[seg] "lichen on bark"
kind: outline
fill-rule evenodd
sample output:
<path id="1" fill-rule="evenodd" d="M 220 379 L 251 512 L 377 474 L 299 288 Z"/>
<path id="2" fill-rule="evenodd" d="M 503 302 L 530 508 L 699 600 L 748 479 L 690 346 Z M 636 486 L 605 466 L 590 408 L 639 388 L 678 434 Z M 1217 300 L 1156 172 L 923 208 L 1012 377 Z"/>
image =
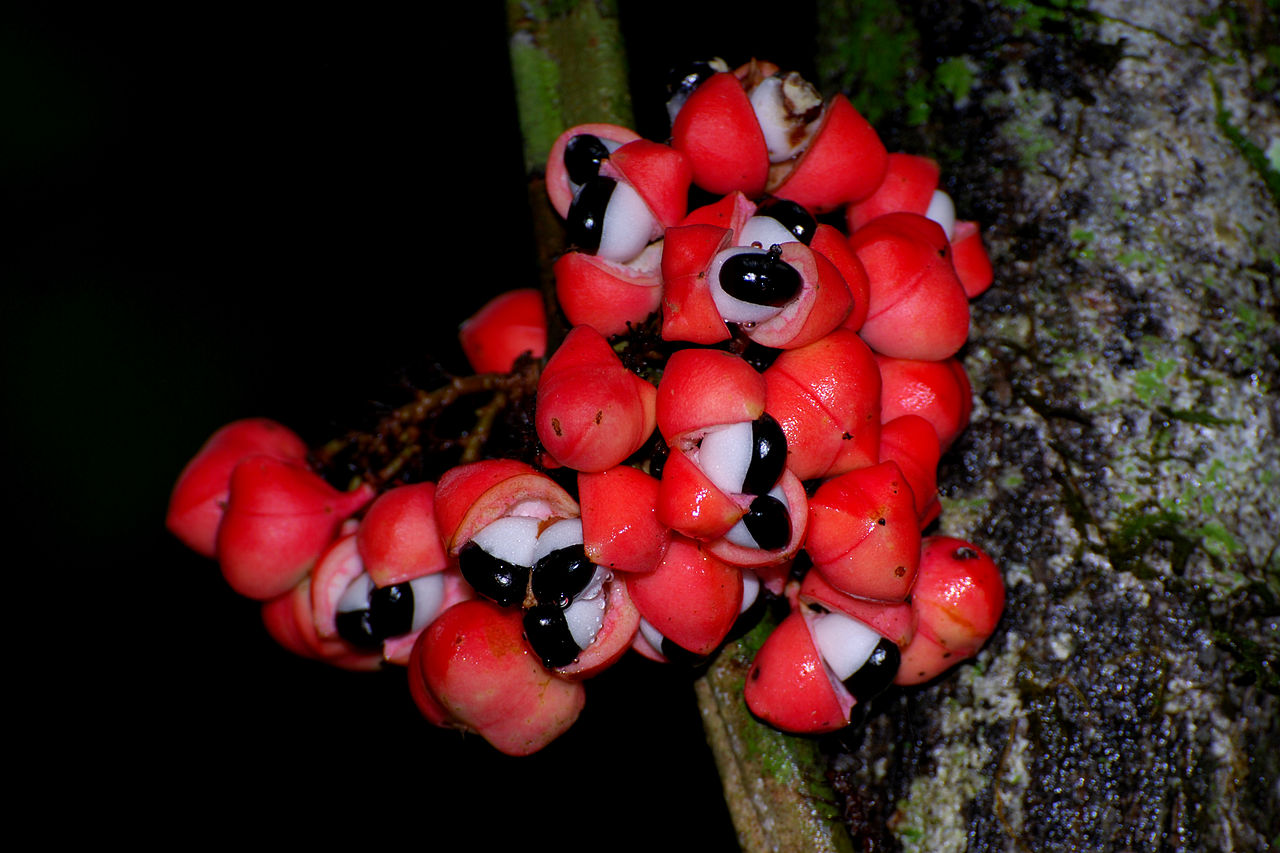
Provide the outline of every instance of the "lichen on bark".
<path id="1" fill-rule="evenodd" d="M 1280 560 L 1278 556 L 1280 383 L 1280 217 L 1262 152 L 1280 138 L 1280 111 L 1259 85 L 1270 72 L 1264 53 L 1249 50 L 1277 31 L 1275 9 L 1239 9 L 1209 2 L 1098 2 L 901 3 L 904 21 L 920 34 L 916 52 L 929 69 L 960 57 L 975 71 L 962 100 L 932 86 L 925 119 L 904 104 L 886 135 L 892 148 L 937 154 L 959 211 L 981 221 L 997 272 L 994 288 L 974 303 L 971 341 L 964 355 L 978 397 L 973 424 L 944 463 L 941 532 L 970 538 L 991 552 L 1004 569 L 1009 595 L 1004 622 L 978 660 L 925 689 L 879 699 L 863 731 L 848 735 L 833 764 L 847 822 L 862 849 L 951 850 L 1262 850 L 1280 835 L 1280 762 L 1271 746 L 1280 734 Z"/>

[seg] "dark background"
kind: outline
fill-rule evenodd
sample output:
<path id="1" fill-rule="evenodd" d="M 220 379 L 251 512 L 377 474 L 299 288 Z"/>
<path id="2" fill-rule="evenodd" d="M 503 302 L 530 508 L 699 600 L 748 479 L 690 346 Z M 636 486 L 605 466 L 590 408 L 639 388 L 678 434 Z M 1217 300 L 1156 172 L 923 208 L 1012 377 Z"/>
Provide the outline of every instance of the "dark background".
<path id="1" fill-rule="evenodd" d="M 214 564 L 188 552 L 162 529 L 167 494 L 180 468 L 216 428 L 237 417 L 271 416 L 318 443 L 400 372 L 437 358 L 460 370 L 456 325 L 500 289 L 533 284 L 532 245 L 500 3 L 472 3 L 464 10 L 411 14 L 366 9 L 202 4 L 7 7 L 0 34 L 6 119 L 0 164 L 5 201 L 17 220 L 5 251 L 2 325 L 6 445 L 10 450 L 11 594 L 21 603 L 9 630 L 31 763 L 23 764 L 27 802 L 52 809 L 54 831 L 186 832 L 194 837 L 255 834 L 287 841 L 415 835 L 427 840 L 456 824 L 481 833 L 485 847 L 546 840 L 568 849 L 641 847 L 675 840 L 709 851 L 735 845 L 688 678 L 635 657 L 587 684 L 587 708 L 571 731 L 537 756 L 517 760 L 421 720 L 406 691 L 403 671 L 355 675 L 291 656 L 266 636 L 255 605 L 227 590 Z M 623 4 L 641 131 L 660 123 L 661 76 L 672 62 L 720 54 L 734 64 L 756 55 L 811 73 L 811 8 L 800 3 L 791 21 L 750 5 L 702 13 L 675 3 Z"/>

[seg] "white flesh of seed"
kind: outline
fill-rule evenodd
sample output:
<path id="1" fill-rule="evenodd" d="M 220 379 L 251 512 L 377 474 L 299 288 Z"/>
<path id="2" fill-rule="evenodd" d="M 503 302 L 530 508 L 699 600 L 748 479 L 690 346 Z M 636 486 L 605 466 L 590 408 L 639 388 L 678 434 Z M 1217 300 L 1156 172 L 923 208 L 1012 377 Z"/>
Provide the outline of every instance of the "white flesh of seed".
<path id="1" fill-rule="evenodd" d="M 761 215 L 751 217 L 746 221 L 737 239 L 738 246 L 757 246 L 766 250 L 773 245 L 779 245 L 789 242 L 797 242 L 795 235 L 790 231 L 778 220 L 770 216 Z"/>
<path id="2" fill-rule="evenodd" d="M 356 579 L 352 581 L 339 599 L 336 608 L 338 613 L 352 612 L 369 609 L 370 597 L 374 585 L 372 580 L 368 574 L 362 572 Z"/>
<path id="3" fill-rule="evenodd" d="M 582 525 L 580 518 L 570 518 L 556 522 L 548 527 L 538 536 L 532 557 L 533 565 L 539 560 L 560 549 L 583 543 Z"/>
<path id="4" fill-rule="evenodd" d="M 585 650 L 593 643 L 602 626 L 608 597 L 603 586 L 613 576 L 608 570 L 597 567 L 592 579 L 586 587 L 565 610 L 564 614 L 570 633 L 578 647 Z"/>
<path id="5" fill-rule="evenodd" d="M 765 250 L 746 246 L 727 249 L 717 254 L 714 259 L 709 271 L 710 289 L 713 300 L 720 315 L 726 322 L 741 324 L 759 324 L 781 313 L 782 307 L 759 305 L 740 300 L 723 291 L 720 281 L 720 270 L 726 260 L 731 256 L 744 253 L 764 254 Z"/>
<path id="6" fill-rule="evenodd" d="M 760 586 L 759 577 L 753 572 L 745 569 L 741 572 L 743 584 L 743 596 L 742 603 L 740 607 L 740 614 L 746 612 L 755 601 L 759 594 Z"/>
<path id="7" fill-rule="evenodd" d="M 664 638 L 662 634 L 642 617 L 640 620 L 639 631 L 657 654 L 662 654 L 662 645 Z"/>
<path id="8" fill-rule="evenodd" d="M 624 182 L 618 181 L 606 209 L 600 245 L 596 255 L 603 259 L 621 263 L 628 262 L 640 254 L 650 241 L 656 222 L 648 207 L 636 191 Z"/>
<path id="9" fill-rule="evenodd" d="M 956 217 L 953 201 L 944 191 L 936 190 L 933 195 L 929 206 L 925 214 L 927 218 L 939 224 L 943 229 L 949 242 L 953 237 Z"/>
<path id="10" fill-rule="evenodd" d="M 817 650 L 839 680 L 843 682 L 862 667 L 875 649 L 881 638 L 879 634 L 860 621 L 836 612 L 817 615 L 812 621 L 812 635 Z"/>
<path id="11" fill-rule="evenodd" d="M 744 421 L 714 429 L 702 438 L 697 457 L 698 466 L 722 492 L 732 494 L 740 493 L 752 459 L 752 422 Z"/>
<path id="12" fill-rule="evenodd" d="M 746 526 L 744 519 L 740 519 L 725 535 L 725 539 L 734 544 L 747 548 L 760 549 L 760 547 Z M 791 509 L 785 493 L 780 484 L 774 486 L 768 494 L 777 499 L 783 504 L 789 515 Z"/>
<path id="13" fill-rule="evenodd" d="M 444 579 L 442 573 L 438 572 L 410 580 L 409 584 L 413 594 L 414 608 L 411 631 L 420 630 L 433 620 L 440 610 L 444 600 Z"/>
<path id="14" fill-rule="evenodd" d="M 791 136 L 794 123 L 788 115 L 783 100 L 783 91 L 782 78 L 777 75 L 762 80 L 751 92 L 750 101 L 765 139 L 769 157 L 771 163 L 783 162 L 795 155 L 797 147 L 793 145 Z"/>
<path id="15" fill-rule="evenodd" d="M 534 561 L 533 556 L 538 537 L 539 519 L 523 516 L 507 516 L 490 523 L 473 537 L 472 541 L 493 557 L 519 566 L 532 567 Z"/>

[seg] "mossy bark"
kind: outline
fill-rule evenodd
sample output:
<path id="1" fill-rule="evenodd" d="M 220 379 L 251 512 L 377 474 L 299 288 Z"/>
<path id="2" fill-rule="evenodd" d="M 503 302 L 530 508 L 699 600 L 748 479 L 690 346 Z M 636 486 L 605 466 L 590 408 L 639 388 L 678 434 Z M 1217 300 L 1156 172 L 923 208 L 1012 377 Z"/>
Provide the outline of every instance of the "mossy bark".
<path id="1" fill-rule="evenodd" d="M 1279 215 L 1276 191 L 1280 114 L 1275 99 L 1275 4 L 1072 2 L 899 3 L 904 51 L 920 64 L 900 72 L 909 101 L 883 110 L 882 129 L 892 148 L 934 155 L 962 215 L 981 220 L 997 273 L 994 287 L 974 303 L 971 339 L 964 356 L 978 403 L 970 429 L 943 462 L 944 505 L 939 531 L 978 542 L 1002 564 L 1009 592 L 1004 621 L 980 657 L 928 687 L 885 695 L 832 755 L 831 773 L 855 846 L 866 850 L 1264 850 L 1280 838 L 1280 704 L 1276 662 L 1280 647 L 1280 440 Z M 939 79 L 944 66 L 967 73 Z"/>

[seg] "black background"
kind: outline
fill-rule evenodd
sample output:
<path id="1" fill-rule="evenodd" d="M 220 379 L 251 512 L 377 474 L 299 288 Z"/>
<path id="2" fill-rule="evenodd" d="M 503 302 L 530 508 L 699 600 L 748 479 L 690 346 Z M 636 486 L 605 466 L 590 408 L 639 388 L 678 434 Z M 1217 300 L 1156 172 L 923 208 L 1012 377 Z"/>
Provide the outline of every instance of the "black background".
<path id="1" fill-rule="evenodd" d="M 6 239 L 2 325 L 11 527 L 11 669 L 17 673 L 31 762 L 22 764 L 25 801 L 53 812 L 51 831 L 249 837 L 283 841 L 447 837 L 449 826 L 463 827 L 485 848 L 548 841 L 564 849 L 636 848 L 674 841 L 704 850 L 732 849 L 735 842 L 688 679 L 636 657 L 588 683 L 586 710 L 571 731 L 537 756 L 517 760 L 420 719 L 399 671 L 355 675 L 291 656 L 265 635 L 257 606 L 227 590 L 214 564 L 188 552 L 162 529 L 169 488 L 183 464 L 216 428 L 235 418 L 261 415 L 281 420 L 315 443 L 404 369 L 437 358 L 460 370 L 456 325 L 500 289 L 533 284 L 532 246 L 501 5 L 473 2 L 447 12 L 391 12 L 363 6 L 202 4 L 9 7 L 0 35 L 6 114 L 2 167 L 6 203 L 19 221 Z M 751 4 L 704 12 L 676 3 L 626 3 L 623 7 L 640 131 L 661 135 L 660 76 L 673 62 L 719 54 L 735 64 L 756 55 L 811 73 L 811 8 L 797 3 L 793 19 Z"/>

